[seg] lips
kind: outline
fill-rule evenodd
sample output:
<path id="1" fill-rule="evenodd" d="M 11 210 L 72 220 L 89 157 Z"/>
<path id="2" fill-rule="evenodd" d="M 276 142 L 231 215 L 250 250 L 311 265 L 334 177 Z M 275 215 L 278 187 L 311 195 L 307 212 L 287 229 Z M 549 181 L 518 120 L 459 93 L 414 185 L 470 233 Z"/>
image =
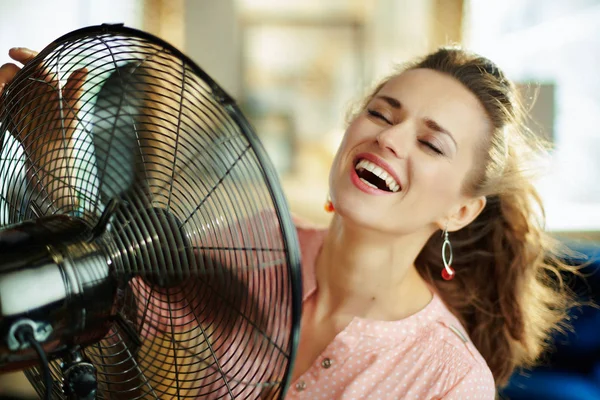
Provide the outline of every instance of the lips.
<path id="1" fill-rule="evenodd" d="M 375 191 L 380 192 L 394 193 L 399 192 L 402 188 L 401 182 L 392 168 L 385 161 L 374 155 L 369 153 L 365 153 L 357 156 L 354 163 L 354 175 L 355 184 L 365 191 L 372 193 Z"/>
<path id="2" fill-rule="evenodd" d="M 356 164 L 355 169 L 360 179 L 365 183 L 375 188 L 392 192 L 396 192 L 400 189 L 400 185 L 398 183 L 388 172 L 369 160 L 362 159 Z"/>

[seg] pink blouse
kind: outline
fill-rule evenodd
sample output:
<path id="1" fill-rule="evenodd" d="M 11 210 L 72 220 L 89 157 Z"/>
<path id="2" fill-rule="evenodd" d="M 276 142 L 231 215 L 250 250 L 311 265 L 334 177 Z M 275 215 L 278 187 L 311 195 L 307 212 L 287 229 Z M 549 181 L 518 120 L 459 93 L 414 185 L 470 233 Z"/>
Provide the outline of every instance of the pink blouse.
<path id="1" fill-rule="evenodd" d="M 434 295 L 433 299 L 424 309 L 406 319 L 395 321 L 377 321 L 355 317 L 345 329 L 339 333 L 307 371 L 290 385 L 286 399 L 429 399 L 486 400 L 495 398 L 495 383 L 491 372 L 484 359 L 470 341 L 463 327 L 438 296 Z M 304 301 L 316 290 L 315 260 L 323 242 L 325 230 L 299 226 L 298 233 L 302 252 Z"/>

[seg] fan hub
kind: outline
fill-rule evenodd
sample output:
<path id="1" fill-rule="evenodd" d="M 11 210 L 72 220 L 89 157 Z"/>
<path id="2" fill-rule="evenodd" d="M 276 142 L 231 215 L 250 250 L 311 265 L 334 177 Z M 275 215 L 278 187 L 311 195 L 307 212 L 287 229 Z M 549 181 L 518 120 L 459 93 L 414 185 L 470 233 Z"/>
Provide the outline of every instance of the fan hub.
<path id="1" fill-rule="evenodd" d="M 115 244 L 115 250 L 111 252 L 111 256 L 115 273 L 119 275 L 130 276 L 135 274 L 140 276 L 150 283 L 163 287 L 171 287 L 182 283 L 185 279 L 190 277 L 194 268 L 196 256 L 192 250 L 188 240 L 179 220 L 174 214 L 163 208 L 148 206 L 142 204 L 132 207 L 130 202 L 126 202 L 117 208 L 110 224 L 108 236 L 111 242 Z"/>

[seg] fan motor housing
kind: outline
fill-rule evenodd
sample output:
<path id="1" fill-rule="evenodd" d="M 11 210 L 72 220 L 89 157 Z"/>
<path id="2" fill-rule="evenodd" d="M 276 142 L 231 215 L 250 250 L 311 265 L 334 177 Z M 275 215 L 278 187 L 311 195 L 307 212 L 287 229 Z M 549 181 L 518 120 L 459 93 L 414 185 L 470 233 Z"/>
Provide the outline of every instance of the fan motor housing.
<path id="1" fill-rule="evenodd" d="M 34 328 L 34 334 L 51 358 L 59 357 L 74 345 L 84 346 L 105 336 L 112 323 L 116 308 L 115 304 L 117 284 L 110 271 L 110 263 L 100 242 L 90 242 L 90 228 L 79 219 L 63 215 L 56 215 L 7 227 L 0 231 L 0 331 L 0 372 L 23 368 L 36 363 L 37 355 L 33 350 L 16 339 L 14 330 L 24 323 Z"/>

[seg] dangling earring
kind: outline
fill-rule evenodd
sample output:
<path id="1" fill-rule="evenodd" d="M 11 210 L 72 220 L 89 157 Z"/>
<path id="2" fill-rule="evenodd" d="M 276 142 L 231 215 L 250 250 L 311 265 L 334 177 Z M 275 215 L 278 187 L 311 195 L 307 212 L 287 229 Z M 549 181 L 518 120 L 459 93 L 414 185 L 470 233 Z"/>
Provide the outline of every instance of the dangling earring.
<path id="1" fill-rule="evenodd" d="M 451 242 L 449 240 L 447 226 L 443 233 L 444 241 L 442 247 L 442 260 L 444 265 L 444 269 L 443 269 L 441 274 L 443 279 L 447 281 L 452 280 L 455 275 L 455 270 L 451 267 L 453 259 L 453 255 Z M 448 261 L 446 254 L 449 249 L 449 259 Z"/>
<path id="2" fill-rule="evenodd" d="M 333 204 L 328 195 L 328 197 L 325 203 L 324 208 L 326 212 L 331 213 L 335 211 Z"/>

